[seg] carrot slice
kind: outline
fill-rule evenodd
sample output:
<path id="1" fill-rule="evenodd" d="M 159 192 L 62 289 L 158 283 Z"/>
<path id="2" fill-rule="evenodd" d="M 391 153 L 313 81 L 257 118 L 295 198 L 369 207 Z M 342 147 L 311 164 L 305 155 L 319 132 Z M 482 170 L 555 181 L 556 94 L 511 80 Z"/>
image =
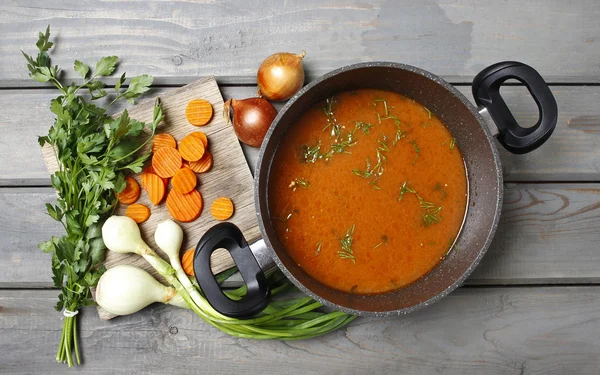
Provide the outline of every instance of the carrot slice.
<path id="1" fill-rule="evenodd" d="M 204 154 L 206 149 L 202 140 L 199 136 L 194 136 L 190 134 L 181 140 L 179 146 L 179 151 L 182 158 L 188 161 L 196 161 L 201 159 Z"/>
<path id="2" fill-rule="evenodd" d="M 153 167 L 150 165 L 143 170 L 140 176 L 142 184 L 142 186 L 143 188 L 145 184 L 144 180 L 144 175 L 147 173 L 155 174 L 156 176 L 156 173 Z M 168 184 L 168 180 L 167 178 L 163 178 L 159 176 L 163 181 L 165 185 L 165 189 L 166 188 Z"/>
<path id="3" fill-rule="evenodd" d="M 144 188 L 147 192 L 150 200 L 155 206 L 161 202 L 164 197 L 166 191 L 166 187 L 165 183 L 163 179 L 157 175 L 152 173 L 144 173 L 142 177 L 142 184 Z"/>
<path id="4" fill-rule="evenodd" d="M 190 135 L 197 137 L 201 139 L 206 149 L 208 146 L 208 139 L 206 134 L 202 132 L 192 132 L 194 133 L 190 133 Z"/>
<path id="5" fill-rule="evenodd" d="M 169 147 L 162 147 L 155 152 L 152 159 L 152 164 L 153 168 L 157 175 L 163 178 L 170 178 L 181 168 L 182 164 L 182 157 L 179 152 L 175 148 Z"/>
<path id="6" fill-rule="evenodd" d="M 187 119 L 192 125 L 197 126 L 201 126 L 205 125 L 209 122 L 211 118 L 213 113 L 213 109 L 211 104 L 207 101 L 202 99 L 197 99 L 189 102 L 186 108 L 185 114 Z"/>
<path id="7" fill-rule="evenodd" d="M 194 172 L 199 173 L 203 173 L 209 171 L 213 164 L 213 159 L 212 154 L 208 151 L 206 151 L 204 155 L 200 160 L 188 163 L 189 166 Z"/>
<path id="8" fill-rule="evenodd" d="M 193 170 L 187 167 L 183 167 L 178 171 L 176 172 L 171 181 L 174 190 L 178 192 L 183 194 L 188 193 L 193 190 L 196 186 L 197 182 L 197 178 Z"/>
<path id="9" fill-rule="evenodd" d="M 147 173 L 149 173 L 156 174 L 156 173 L 153 167 L 151 166 L 153 165 L 149 165 L 149 166 L 145 168 L 142 172 L 142 174 Z"/>
<path id="10" fill-rule="evenodd" d="M 169 147 L 176 148 L 177 146 L 176 140 L 175 140 L 173 136 L 167 133 L 161 133 L 154 136 L 152 146 L 152 152 L 154 153 L 159 149 L 163 147 Z"/>
<path id="11" fill-rule="evenodd" d="M 126 180 L 126 186 L 123 191 L 118 194 L 118 201 L 123 204 L 130 204 L 134 203 L 139 199 L 141 192 L 140 187 L 136 180 L 132 176 L 127 176 L 125 182 Z"/>
<path id="12" fill-rule="evenodd" d="M 197 190 L 192 190 L 191 192 L 184 194 L 179 193 L 172 189 L 167 195 L 166 204 L 169 212 L 174 219 L 183 222 L 190 222 L 196 219 L 201 213 L 203 206 L 202 196 L 200 194 Z"/>
<path id="13" fill-rule="evenodd" d="M 142 204 L 133 204 L 128 206 L 126 210 L 125 215 L 133 219 L 137 224 L 147 221 L 151 214 L 150 208 Z"/>
<path id="14" fill-rule="evenodd" d="M 194 270 L 193 265 L 195 249 L 191 249 L 187 250 L 184 254 L 181 261 L 182 267 L 185 273 L 190 276 L 194 276 Z"/>
<path id="15" fill-rule="evenodd" d="M 211 206 L 211 213 L 214 218 L 218 220 L 226 220 L 230 218 L 233 214 L 234 210 L 233 202 L 228 198 L 224 197 L 220 197 L 213 202 Z"/>

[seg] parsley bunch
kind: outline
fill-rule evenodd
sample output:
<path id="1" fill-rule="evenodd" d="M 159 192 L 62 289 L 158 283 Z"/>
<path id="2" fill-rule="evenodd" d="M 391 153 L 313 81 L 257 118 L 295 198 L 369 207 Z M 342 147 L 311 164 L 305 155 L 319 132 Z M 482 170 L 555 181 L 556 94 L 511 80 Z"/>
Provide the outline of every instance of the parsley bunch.
<path id="1" fill-rule="evenodd" d="M 77 338 L 76 314 L 81 307 L 93 304 L 89 288 L 95 286 L 104 269 L 101 265 L 105 254 L 105 248 L 101 234 L 102 224 L 113 212 L 117 204 L 116 194 L 125 188 L 125 172 L 139 173 L 151 151 L 150 147 L 143 149 L 151 139 L 157 126 L 164 118 L 159 100 L 155 104 L 153 122 L 147 125 L 130 118 L 126 110 L 118 117 L 114 119 L 106 114 L 107 108 L 120 99 L 125 99 L 131 103 L 150 88 L 153 78 L 146 75 L 134 77 L 130 80 L 127 89 L 121 89 L 127 78 L 122 75 L 116 84 L 113 95 L 108 93 L 103 82 L 97 78 L 111 75 L 116 68 L 118 57 L 110 56 L 101 58 L 91 73 L 90 67 L 76 60 L 73 69 L 81 75 L 83 82 L 64 85 L 59 81 L 60 69 L 52 65 L 48 52 L 53 45 L 50 41 L 50 30 L 49 25 L 45 33 L 40 33 L 36 44 L 39 50 L 36 58 L 24 53 L 31 78 L 39 82 L 50 82 L 60 91 L 60 95 L 51 101 L 50 109 L 55 116 L 55 122 L 46 136 L 39 137 L 40 147 L 49 144 L 54 148 L 59 169 L 51 177 L 52 186 L 58 194 L 57 205 L 46 204 L 48 214 L 64 226 L 66 233 L 60 237 L 54 237 L 38 246 L 45 252 L 52 254 L 53 285 L 61 291 L 55 308 L 59 311 L 64 310 L 65 319 L 56 359 L 60 362 L 67 362 L 70 368 L 73 364 L 73 350 L 78 364 L 80 360 Z M 94 104 L 94 100 L 115 96 L 105 108 Z M 81 95 L 81 89 L 88 91 L 89 99 Z"/>

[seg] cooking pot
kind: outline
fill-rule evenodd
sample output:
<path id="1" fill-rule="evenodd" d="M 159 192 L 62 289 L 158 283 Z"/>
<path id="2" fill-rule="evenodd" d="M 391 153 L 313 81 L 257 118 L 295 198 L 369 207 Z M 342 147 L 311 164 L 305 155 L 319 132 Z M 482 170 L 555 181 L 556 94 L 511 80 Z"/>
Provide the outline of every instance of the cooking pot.
<path id="1" fill-rule="evenodd" d="M 547 140 L 554 130 L 557 120 L 557 104 L 549 88 L 537 71 L 523 63 L 507 61 L 489 66 L 476 76 L 472 84 L 472 92 L 478 107 L 473 106 L 457 89 L 432 73 L 412 66 L 390 62 L 359 63 L 335 70 L 313 81 L 297 93 L 281 110 L 271 126 L 261 147 L 255 176 L 254 195 L 258 222 L 263 239 L 249 246 L 238 227 L 230 223 L 222 223 L 211 228 L 200 240 L 195 252 L 194 269 L 197 280 L 207 299 L 214 308 L 226 316 L 244 318 L 258 313 L 267 305 L 270 292 L 264 272 L 276 266 L 303 292 L 327 306 L 353 314 L 382 316 L 408 313 L 435 302 L 460 286 L 481 260 L 490 245 L 500 218 L 503 193 L 502 169 L 494 138 L 510 152 L 520 154 L 533 151 Z M 463 155 L 468 178 L 468 204 L 462 227 L 453 247 L 437 266 L 421 278 L 411 284 L 396 290 L 379 294 L 361 295 L 337 290 L 322 284 L 305 272 L 286 252 L 275 232 L 269 207 L 268 190 L 271 166 L 281 139 L 301 115 L 314 104 L 338 92 L 363 88 L 374 88 L 392 91 L 416 100 L 431 110 L 451 131 Z M 224 295 L 210 269 L 210 256 L 217 248 L 225 248 L 230 252 L 247 286 L 247 293 L 241 300 L 233 301 Z M 539 109 L 539 121 L 532 127 L 524 128 L 517 123 L 500 94 L 499 88 L 507 79 L 516 79 L 527 87 Z"/>

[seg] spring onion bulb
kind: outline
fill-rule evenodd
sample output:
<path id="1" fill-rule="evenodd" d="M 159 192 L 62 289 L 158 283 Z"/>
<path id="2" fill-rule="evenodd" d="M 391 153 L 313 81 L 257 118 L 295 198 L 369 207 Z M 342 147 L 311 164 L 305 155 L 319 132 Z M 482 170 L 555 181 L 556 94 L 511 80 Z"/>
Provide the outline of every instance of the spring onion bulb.
<path id="1" fill-rule="evenodd" d="M 185 308 L 189 308 L 185 302 L 177 293 L 173 287 L 163 285 L 148 273 L 140 268 L 129 265 L 118 265 L 106 271 L 99 279 L 96 289 L 96 300 L 99 306 L 112 314 L 121 315 L 127 315 L 132 314 L 155 302 L 160 302 Z"/>
<path id="2" fill-rule="evenodd" d="M 183 240 L 183 231 L 178 224 L 171 220 L 167 220 L 158 224 L 155 233 L 154 240 L 157 245 L 168 257 L 171 265 L 175 271 L 177 277 L 181 283 L 187 290 L 194 301 L 199 307 L 214 314 L 220 314 L 212 308 L 212 306 L 204 299 L 193 285 L 182 267 L 180 259 L 180 251 Z M 222 316 L 222 320 L 231 320 L 229 317 Z"/>
<path id="3" fill-rule="evenodd" d="M 143 240 L 138 226 L 133 219 L 126 216 L 112 216 L 104 222 L 102 229 L 102 237 L 106 247 L 110 250 L 121 254 L 134 253 L 142 256 L 162 275 L 169 272 L 171 268 L 169 264 L 160 258 Z"/>
<path id="4" fill-rule="evenodd" d="M 206 321 L 212 324 L 225 322 L 232 319 L 224 316 L 215 311 L 204 298 L 201 299 L 205 302 L 200 306 L 194 301 L 189 292 L 176 276 L 176 272 L 172 266 L 164 260 L 151 248 L 146 244 L 142 238 L 138 227 L 134 220 L 126 216 L 111 216 L 104 224 L 102 228 L 102 235 L 105 245 L 109 250 L 124 254 L 128 253 L 132 253 L 140 255 L 162 276 L 171 284 L 186 302 L 190 308 Z M 186 276 L 185 280 L 190 281 Z M 173 251 L 170 247 L 169 250 Z"/>

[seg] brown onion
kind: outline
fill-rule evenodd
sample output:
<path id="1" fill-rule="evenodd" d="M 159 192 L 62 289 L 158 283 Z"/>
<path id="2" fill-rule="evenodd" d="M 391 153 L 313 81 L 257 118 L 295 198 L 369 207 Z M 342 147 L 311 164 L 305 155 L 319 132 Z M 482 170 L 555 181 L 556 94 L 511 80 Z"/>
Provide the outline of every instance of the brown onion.
<path id="1" fill-rule="evenodd" d="M 280 101 L 289 99 L 300 90 L 304 83 L 304 70 L 302 60 L 307 53 L 303 50 L 301 54 L 283 53 L 276 53 L 266 58 L 261 65 L 257 74 L 257 82 L 259 90 L 259 94 L 272 101 Z"/>
<path id="2" fill-rule="evenodd" d="M 277 111 L 270 102 L 263 98 L 249 98 L 241 100 L 230 99 L 225 102 L 223 115 L 227 119 L 228 123 L 232 122 L 235 133 L 240 141 L 252 147 L 260 147 L 269 127 L 277 115 Z M 233 121 L 231 121 L 231 111 L 233 108 Z"/>

